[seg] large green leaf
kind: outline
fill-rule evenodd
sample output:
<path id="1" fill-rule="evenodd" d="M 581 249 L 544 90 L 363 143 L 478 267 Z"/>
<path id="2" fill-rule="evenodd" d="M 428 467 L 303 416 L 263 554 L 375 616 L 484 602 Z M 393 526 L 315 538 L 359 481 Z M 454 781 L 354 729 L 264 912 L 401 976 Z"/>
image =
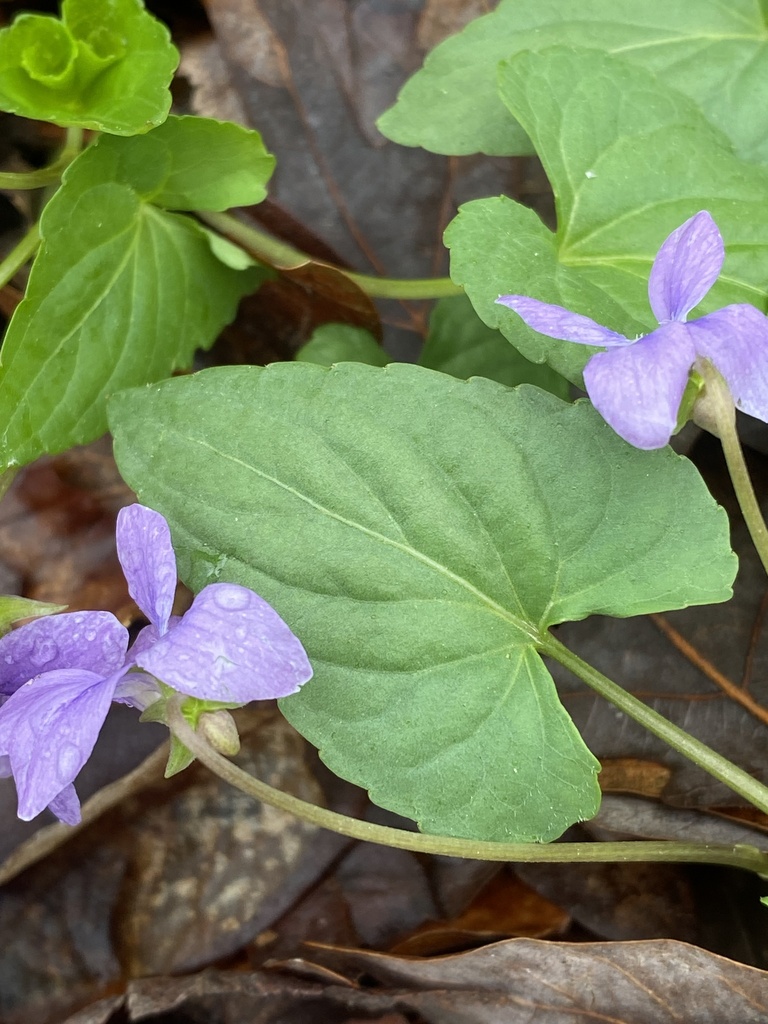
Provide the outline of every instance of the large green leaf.
<path id="1" fill-rule="evenodd" d="M 617 54 L 660 75 L 665 84 L 684 93 L 701 106 L 708 119 L 727 134 L 739 154 L 749 160 L 768 163 L 768 36 L 765 5 L 757 0 L 686 0 L 674 3 L 667 0 L 511 0 L 502 0 L 496 11 L 471 23 L 459 34 L 446 40 L 429 55 L 423 68 L 406 83 L 395 106 L 379 119 L 379 127 L 386 136 L 405 145 L 418 145 L 438 153 L 508 155 L 532 152 L 525 132 L 499 100 L 496 89 L 497 62 L 527 49 L 536 51 L 557 44 L 591 47 Z"/>
<path id="2" fill-rule="evenodd" d="M 162 511 L 171 523 L 182 576 L 196 591 L 214 580 L 232 580 L 251 587 L 272 603 L 305 644 L 316 674 L 300 693 L 281 703 L 289 720 L 316 745 L 333 771 L 369 788 L 376 802 L 418 820 L 424 830 L 478 838 L 548 840 L 597 809 L 596 762 L 571 724 L 536 647 L 549 625 L 598 612 L 623 616 L 728 598 L 735 569 L 725 513 L 717 508 L 694 468 L 669 450 L 643 454 L 620 441 L 585 401 L 573 406 L 530 386 L 513 390 L 483 378 L 463 381 L 406 363 L 380 368 L 345 362 L 331 369 L 293 362 L 266 367 L 219 368 L 117 395 L 110 402 L 110 422 L 121 472 L 143 501 Z"/>
<path id="3" fill-rule="evenodd" d="M 556 194 L 558 230 L 552 234 L 532 211 L 504 197 L 466 203 L 445 234 L 451 251 L 451 276 L 464 287 L 479 315 L 489 326 L 500 329 L 529 360 L 545 361 L 576 383 L 593 349 L 546 338 L 527 328 L 516 314 L 494 303 L 500 294 L 523 294 L 580 312 L 631 338 L 655 327 L 647 296 L 647 280 L 654 256 L 667 235 L 695 212 L 707 208 L 717 222 L 728 248 L 723 274 L 700 307 L 701 313 L 734 302 L 750 302 L 764 310 L 768 291 L 768 171 L 735 158 L 722 134 L 710 126 L 687 98 L 664 87 L 655 76 L 622 60 L 593 51 L 554 48 L 540 53 L 522 53 L 500 67 L 500 92 L 533 139 Z"/>
<path id="4" fill-rule="evenodd" d="M 0 108 L 27 117 L 122 135 L 140 134 L 163 122 L 171 105 L 170 82 L 179 60 L 166 27 L 146 11 L 141 0 L 63 0 L 61 20 L 47 15 L 20 14 L 9 28 L 0 31 Z"/>
<path id="5" fill-rule="evenodd" d="M 190 363 L 195 349 L 211 345 L 222 326 L 233 318 L 240 297 L 256 288 L 267 272 L 231 259 L 194 220 L 161 210 L 146 198 L 178 207 L 197 205 L 218 208 L 261 200 L 272 163 L 257 134 L 233 125 L 183 118 L 170 120 L 150 135 L 124 139 L 106 136 L 68 167 L 62 186 L 45 209 L 41 222 L 43 244 L 33 266 L 26 296 L 15 312 L 2 347 L 0 371 L 0 464 L 14 465 L 91 440 L 106 430 L 105 397 L 120 388 L 159 379 Z M 199 185 L 193 181 L 190 139 L 210 141 L 196 156 Z M 248 173 L 222 162 L 222 156 L 250 157 Z"/>

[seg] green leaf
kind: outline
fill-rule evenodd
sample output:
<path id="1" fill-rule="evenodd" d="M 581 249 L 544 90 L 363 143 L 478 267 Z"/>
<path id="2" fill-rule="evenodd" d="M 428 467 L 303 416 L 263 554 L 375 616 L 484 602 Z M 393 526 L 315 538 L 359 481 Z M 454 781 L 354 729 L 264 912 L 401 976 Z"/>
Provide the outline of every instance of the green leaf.
<path id="1" fill-rule="evenodd" d="M 376 802 L 416 819 L 426 831 L 487 839 L 549 840 L 598 809 L 597 765 L 565 713 L 536 646 L 549 625 L 594 614 L 630 615 L 728 598 L 735 569 L 725 513 L 716 506 L 693 466 L 668 450 L 644 454 L 621 442 L 586 401 L 571 406 L 534 387 L 511 389 L 479 377 L 466 382 L 407 363 L 378 368 L 344 362 L 331 369 L 289 362 L 266 367 L 218 368 L 113 397 L 110 420 L 120 471 L 143 501 L 165 514 L 171 523 L 182 577 L 196 590 L 220 578 L 251 587 L 273 604 L 306 646 L 316 674 L 300 693 L 280 703 L 288 719 L 314 743 L 333 771 L 369 789 Z"/>
<path id="2" fill-rule="evenodd" d="M 123 136 L 146 132 L 165 120 L 171 103 L 169 84 L 179 61 L 166 27 L 146 11 L 141 0 L 63 0 L 61 21 L 51 16 L 20 14 L 9 27 L 0 31 L 0 109 L 65 126 L 78 126 Z"/>
<path id="3" fill-rule="evenodd" d="M 451 276 L 464 287 L 483 322 L 502 331 L 523 354 L 534 362 L 544 361 L 576 383 L 594 349 L 547 338 L 527 328 L 516 314 L 494 303 L 499 294 L 523 294 L 580 312 L 627 336 L 633 338 L 657 326 L 647 299 L 647 280 L 654 257 L 668 234 L 702 208 L 713 214 L 726 243 L 727 255 L 722 275 L 699 308 L 701 314 L 734 302 L 749 302 L 765 310 L 768 295 L 768 213 L 763 198 L 768 190 L 768 171 L 735 158 L 723 136 L 710 126 L 687 98 L 666 88 L 650 73 L 617 58 L 590 51 L 556 48 L 536 54 L 524 52 L 500 67 L 500 92 L 534 141 L 555 192 L 558 214 L 558 231 L 552 234 L 532 211 L 506 198 L 481 200 L 464 205 L 444 236 L 451 251 Z"/>
<path id="4" fill-rule="evenodd" d="M 441 299 L 437 302 L 430 318 L 429 332 L 419 360 L 420 365 L 464 379 L 474 376 L 483 376 L 509 386 L 525 383 L 533 384 L 564 399 L 568 399 L 569 389 L 567 381 L 548 367 L 532 363 L 518 352 L 499 332 L 488 327 L 478 316 L 465 294 Z"/>
<path id="5" fill-rule="evenodd" d="M 496 11 L 469 24 L 461 33 L 444 41 L 428 57 L 423 68 L 406 83 L 395 106 L 378 119 L 379 130 L 394 141 L 446 154 L 486 153 L 490 155 L 526 154 L 532 151 L 523 127 L 510 116 L 495 91 L 497 63 L 525 50 L 538 51 L 556 44 L 588 47 L 615 53 L 659 75 L 666 85 L 684 93 L 699 105 L 710 122 L 728 135 L 737 153 L 746 159 L 768 163 L 768 37 L 765 7 L 753 0 L 688 0 L 677 4 L 664 0 L 644 0 L 641 6 L 633 0 L 502 0 Z"/>
<path id="6" fill-rule="evenodd" d="M 76 162 L 79 189 L 112 181 L 130 186 L 143 201 L 171 210 L 203 210 L 222 211 L 234 206 L 258 204 L 267 196 L 266 186 L 275 167 L 275 158 L 265 149 L 260 133 L 232 123 L 193 116 L 170 116 L 163 125 L 148 134 L 129 139 L 103 137 Z M 73 172 L 70 168 L 65 179 L 69 182 Z"/>
<path id="7" fill-rule="evenodd" d="M 344 324 L 327 323 L 316 328 L 307 343 L 298 350 L 295 356 L 296 361 L 313 363 L 324 366 L 330 366 L 335 363 L 345 361 L 361 362 L 374 366 L 383 366 L 390 362 L 390 358 L 370 332 L 362 328 Z"/>
<path id="8" fill-rule="evenodd" d="M 39 456 L 92 440 L 106 430 L 105 397 L 120 388 L 161 379 L 177 368 L 190 366 L 195 348 L 211 346 L 221 328 L 234 317 L 239 299 L 256 288 L 269 272 L 257 267 L 233 268 L 212 249 L 209 233 L 191 219 L 164 211 L 144 200 L 147 196 L 180 205 L 200 200 L 226 207 L 230 201 L 250 203 L 262 198 L 271 158 L 259 164 L 260 136 L 236 127 L 184 118 L 170 120 L 150 135 L 128 139 L 103 137 L 68 168 L 62 186 L 49 203 L 41 220 L 42 246 L 33 266 L 26 296 L 13 315 L 3 346 L 0 378 L 0 462 L 5 466 L 26 463 Z M 228 174 L 216 149 L 204 150 L 197 156 L 203 184 L 196 194 L 189 167 L 188 133 L 196 135 L 199 127 L 221 137 L 224 152 L 252 154 L 250 181 L 237 168 Z M 215 184 L 209 172 L 218 166 L 221 175 Z"/>

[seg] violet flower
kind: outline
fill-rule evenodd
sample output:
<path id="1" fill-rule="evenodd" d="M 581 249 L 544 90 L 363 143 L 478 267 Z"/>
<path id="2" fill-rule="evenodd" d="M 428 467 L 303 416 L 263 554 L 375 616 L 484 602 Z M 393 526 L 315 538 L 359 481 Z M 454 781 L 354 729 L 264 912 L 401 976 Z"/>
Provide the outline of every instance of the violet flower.
<path id="1" fill-rule="evenodd" d="M 68 613 L 38 619 L 0 638 L 0 778 L 13 774 L 17 786 L 19 817 L 28 821 L 48 806 L 59 819 L 72 826 L 80 820 L 80 805 L 72 783 L 90 755 L 113 698 L 116 686 L 128 669 L 124 666 L 129 633 L 110 612 L 93 611 Z"/>
<path id="2" fill-rule="evenodd" d="M 529 327 L 549 337 L 609 349 L 591 357 L 584 370 L 585 387 L 594 406 L 617 433 L 636 448 L 653 449 L 665 446 L 676 428 L 679 410 L 691 369 L 699 357 L 709 359 L 726 381 L 737 408 L 768 422 L 768 319 L 749 304 L 733 304 L 688 323 L 687 315 L 700 303 L 719 276 L 724 260 L 724 243 L 710 214 L 702 210 L 679 227 L 663 243 L 652 266 L 648 288 L 651 307 L 660 327 L 639 339 L 631 340 L 581 315 L 552 304 L 517 295 L 500 296 L 496 301 L 518 313 Z"/>
<path id="3" fill-rule="evenodd" d="M 158 680 L 182 694 L 237 706 L 253 700 L 280 697 L 296 692 L 313 674 L 303 646 L 269 604 L 247 588 L 225 582 L 203 588 L 184 617 L 170 616 L 176 587 L 176 565 L 168 525 L 160 514 L 137 504 L 120 511 L 117 527 L 118 554 L 132 595 L 150 622 L 128 652 L 128 632 L 111 613 L 97 611 L 69 613 L 39 619 L 0 638 L 0 776 L 13 774 L 18 789 L 20 818 L 30 820 L 47 806 L 64 822 L 75 825 L 80 819 L 80 805 L 72 783 L 90 755 L 113 699 L 143 709 L 162 695 Z"/>

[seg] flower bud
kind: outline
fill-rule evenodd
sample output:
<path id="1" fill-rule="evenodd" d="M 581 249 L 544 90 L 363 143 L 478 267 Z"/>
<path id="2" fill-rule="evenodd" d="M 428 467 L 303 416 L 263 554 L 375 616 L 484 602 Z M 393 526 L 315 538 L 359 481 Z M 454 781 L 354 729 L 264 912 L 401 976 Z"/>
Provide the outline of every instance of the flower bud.
<path id="1" fill-rule="evenodd" d="M 197 730 L 216 751 L 226 756 L 232 756 L 240 750 L 240 740 L 234 720 L 228 711 L 221 709 L 202 713 L 197 724 Z"/>

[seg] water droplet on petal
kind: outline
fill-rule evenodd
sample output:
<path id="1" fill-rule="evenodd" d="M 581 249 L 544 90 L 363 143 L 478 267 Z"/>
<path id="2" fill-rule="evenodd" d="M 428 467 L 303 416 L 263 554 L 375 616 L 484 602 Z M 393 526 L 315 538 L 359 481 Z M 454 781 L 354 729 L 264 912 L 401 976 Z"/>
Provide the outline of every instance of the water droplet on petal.
<path id="1" fill-rule="evenodd" d="M 233 586 L 228 586 L 216 590 L 214 597 L 214 602 L 221 608 L 227 610 L 241 610 L 247 608 L 251 602 L 251 594 L 247 589 Z"/>
<path id="2" fill-rule="evenodd" d="M 57 766 L 60 778 L 71 781 L 79 770 L 80 753 L 76 745 L 69 743 L 63 745 L 58 753 Z"/>
<path id="3" fill-rule="evenodd" d="M 34 646 L 29 655 L 30 660 L 33 666 L 39 668 L 45 665 L 51 661 L 57 656 L 59 652 L 57 644 L 51 640 L 40 639 Z"/>

